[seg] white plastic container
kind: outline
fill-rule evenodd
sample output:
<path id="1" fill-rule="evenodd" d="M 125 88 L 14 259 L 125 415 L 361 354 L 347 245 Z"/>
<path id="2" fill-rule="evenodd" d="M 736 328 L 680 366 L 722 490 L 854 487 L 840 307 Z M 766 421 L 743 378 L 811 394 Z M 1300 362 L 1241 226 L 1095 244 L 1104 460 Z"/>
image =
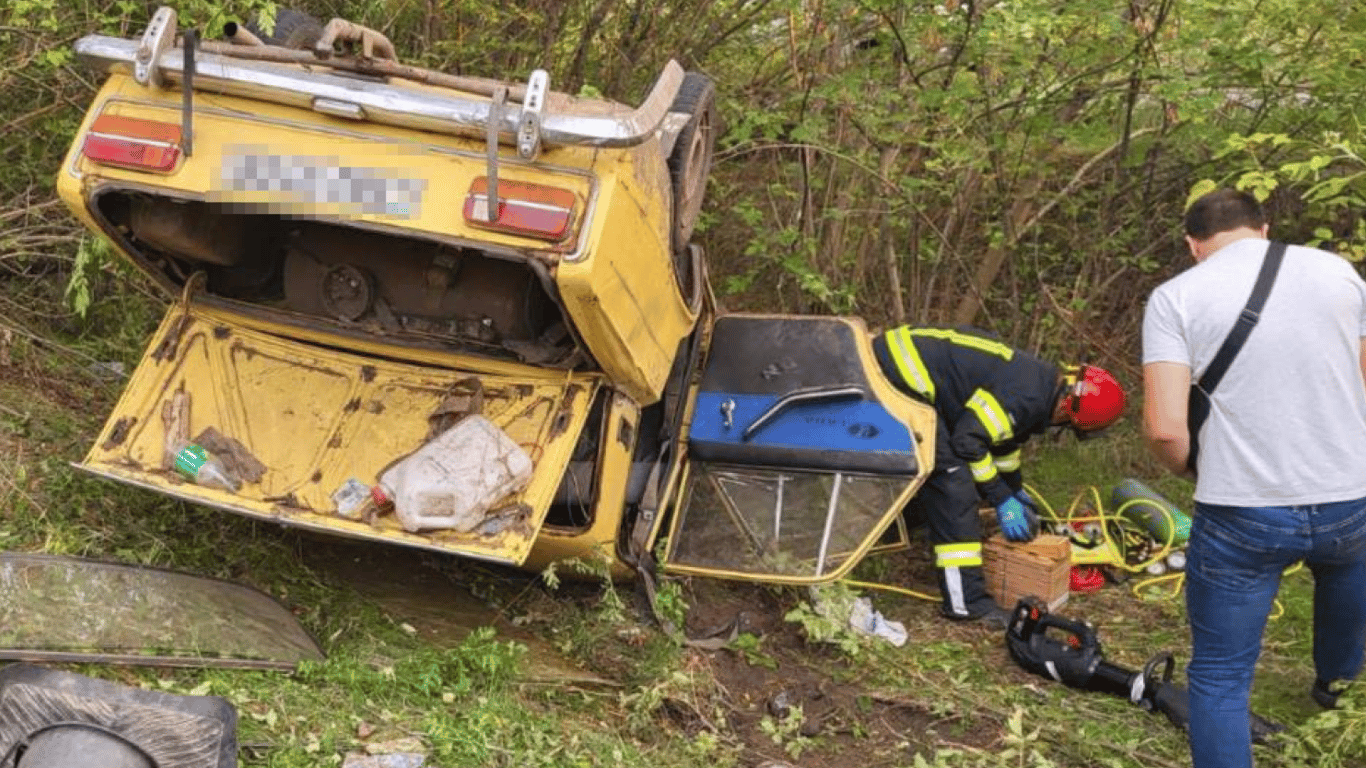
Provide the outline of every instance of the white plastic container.
<path id="1" fill-rule="evenodd" d="M 379 491 L 394 504 L 394 511 L 404 529 L 410 532 L 441 529 L 469 532 L 477 528 L 492 505 L 508 495 L 524 488 L 532 476 L 533 465 L 526 453 L 499 428 L 480 415 L 470 415 L 419 449 L 382 472 L 378 482 Z"/>

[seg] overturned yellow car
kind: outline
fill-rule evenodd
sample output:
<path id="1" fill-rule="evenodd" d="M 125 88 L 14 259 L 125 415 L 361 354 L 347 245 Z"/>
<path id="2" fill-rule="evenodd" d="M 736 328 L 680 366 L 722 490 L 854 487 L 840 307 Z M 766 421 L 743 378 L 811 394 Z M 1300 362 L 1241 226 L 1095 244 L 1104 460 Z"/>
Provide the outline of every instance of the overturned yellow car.
<path id="1" fill-rule="evenodd" d="M 288 37 L 228 25 L 222 41 L 199 41 L 161 7 L 138 39 L 88 35 L 76 43 L 77 57 L 106 76 L 59 172 L 58 192 L 78 217 L 163 288 L 171 306 L 82 468 L 94 474 L 225 511 L 322 532 L 410 546 L 536 569 L 561 558 L 604 553 L 623 571 L 658 550 L 668 570 L 803 583 L 835 579 L 897 529 L 898 512 L 930 471 L 933 411 L 897 393 L 879 374 L 858 319 L 714 314 L 701 249 L 690 243 L 712 158 L 716 115 L 712 82 L 670 61 L 638 107 L 555 92 L 539 69 L 522 82 L 453 76 L 400 64 L 383 36 L 353 24 L 290 15 Z"/>

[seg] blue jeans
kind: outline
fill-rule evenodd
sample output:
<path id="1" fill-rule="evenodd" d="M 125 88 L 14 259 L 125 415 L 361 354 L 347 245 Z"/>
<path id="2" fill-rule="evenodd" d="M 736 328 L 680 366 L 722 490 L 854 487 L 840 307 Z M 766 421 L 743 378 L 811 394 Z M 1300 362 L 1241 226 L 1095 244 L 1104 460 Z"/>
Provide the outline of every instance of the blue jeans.
<path id="1" fill-rule="evenodd" d="M 1186 598 L 1192 638 L 1192 660 L 1187 669 L 1190 698 L 1189 734 L 1194 768 L 1252 768 L 1249 728 L 1249 696 L 1266 622 L 1284 569 L 1303 559 L 1315 579 L 1313 660 L 1318 677 L 1327 681 L 1353 679 L 1361 670 L 1366 639 L 1366 498 L 1352 501 L 1293 507 L 1233 507 L 1196 504 L 1188 555 Z"/>

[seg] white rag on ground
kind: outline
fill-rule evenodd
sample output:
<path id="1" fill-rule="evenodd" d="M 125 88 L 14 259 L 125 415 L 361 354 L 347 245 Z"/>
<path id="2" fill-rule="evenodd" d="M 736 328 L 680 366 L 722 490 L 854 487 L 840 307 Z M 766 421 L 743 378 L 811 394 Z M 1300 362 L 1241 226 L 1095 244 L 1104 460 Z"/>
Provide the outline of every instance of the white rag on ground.
<path id="1" fill-rule="evenodd" d="M 872 607 L 871 599 L 864 597 L 860 597 L 855 600 L 850 612 L 849 621 L 851 628 L 861 633 L 882 638 L 890 642 L 900 648 L 908 640 L 908 633 L 901 622 L 889 621 L 879 612 Z"/>

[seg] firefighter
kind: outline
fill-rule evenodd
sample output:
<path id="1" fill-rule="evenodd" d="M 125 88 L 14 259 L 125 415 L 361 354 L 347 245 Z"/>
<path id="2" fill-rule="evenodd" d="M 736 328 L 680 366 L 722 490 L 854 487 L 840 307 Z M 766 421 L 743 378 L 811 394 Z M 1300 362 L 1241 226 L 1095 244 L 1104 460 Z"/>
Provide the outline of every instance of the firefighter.
<path id="1" fill-rule="evenodd" d="M 906 510 L 908 519 L 926 521 L 936 563 L 944 616 L 957 620 L 982 620 L 991 626 L 1003 628 L 1010 615 L 986 591 L 982 567 L 982 525 L 978 510 L 981 499 L 994 507 L 1004 538 L 1020 543 L 1033 539 L 1039 528 L 1033 501 L 1023 489 L 1020 448 L 1025 441 L 1052 426 L 1071 429 L 1082 439 L 1093 437 L 1120 417 L 1125 404 L 1125 392 L 1110 373 L 1093 365 L 1063 369 L 1004 343 L 987 331 L 966 326 L 957 328 L 902 326 L 873 337 L 873 348 L 886 377 L 903 391 L 934 406 L 938 416 L 934 470 Z"/>

